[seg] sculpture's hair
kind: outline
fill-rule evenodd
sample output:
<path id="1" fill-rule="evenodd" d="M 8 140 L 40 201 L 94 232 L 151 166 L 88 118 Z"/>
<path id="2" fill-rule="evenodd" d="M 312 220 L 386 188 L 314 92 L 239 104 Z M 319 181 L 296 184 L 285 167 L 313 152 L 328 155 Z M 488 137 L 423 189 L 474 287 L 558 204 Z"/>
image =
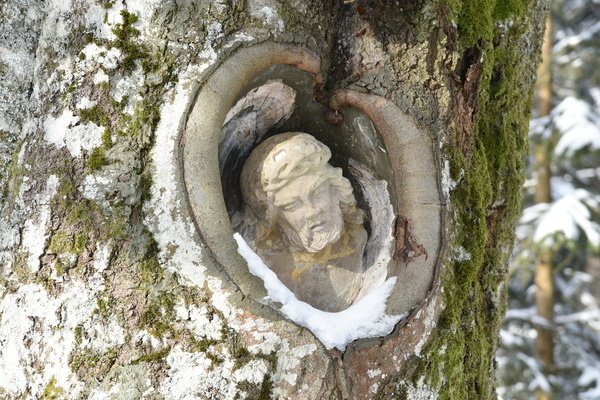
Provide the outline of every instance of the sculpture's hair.
<path id="1" fill-rule="evenodd" d="M 242 195 L 245 203 L 252 211 L 260 222 L 268 224 L 265 228 L 270 231 L 274 222 L 273 195 L 276 191 L 284 187 L 291 181 L 315 169 L 319 169 L 319 174 L 323 180 L 329 182 L 339 201 L 345 220 L 356 223 L 356 213 L 363 213 L 356 209 L 356 202 L 350 182 L 343 176 L 341 168 L 335 168 L 328 164 L 331 154 L 329 148 L 309 134 L 298 132 L 289 132 L 270 137 L 254 149 L 244 165 L 241 175 L 242 189 Z M 266 163 L 270 164 L 268 169 L 262 169 Z M 289 153 L 293 153 L 295 157 L 285 157 Z"/>

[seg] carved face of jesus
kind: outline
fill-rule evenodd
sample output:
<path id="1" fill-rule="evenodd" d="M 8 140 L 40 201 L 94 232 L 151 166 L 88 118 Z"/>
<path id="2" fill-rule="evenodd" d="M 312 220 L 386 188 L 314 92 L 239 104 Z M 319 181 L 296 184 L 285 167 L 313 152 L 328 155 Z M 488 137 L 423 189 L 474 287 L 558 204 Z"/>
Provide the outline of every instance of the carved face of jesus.
<path id="1" fill-rule="evenodd" d="M 342 176 L 341 169 L 335 168 L 328 164 L 331 154 L 329 148 L 310 135 L 298 131 L 272 136 L 259 145 L 251 154 L 244 166 L 241 177 L 241 184 L 244 200 L 268 232 L 273 227 L 278 228 L 287 244 L 295 251 L 318 252 L 339 240 L 344 232 L 344 210 L 353 209 L 356 203 L 350 182 Z"/>
<path id="2" fill-rule="evenodd" d="M 286 237 L 289 244 L 297 248 L 310 252 L 317 252 L 339 240 L 344 230 L 344 219 L 339 199 L 326 176 L 331 176 L 323 169 L 334 168 L 326 164 L 321 168 L 312 170 L 308 173 L 292 180 L 286 185 L 272 195 L 276 222 Z"/>

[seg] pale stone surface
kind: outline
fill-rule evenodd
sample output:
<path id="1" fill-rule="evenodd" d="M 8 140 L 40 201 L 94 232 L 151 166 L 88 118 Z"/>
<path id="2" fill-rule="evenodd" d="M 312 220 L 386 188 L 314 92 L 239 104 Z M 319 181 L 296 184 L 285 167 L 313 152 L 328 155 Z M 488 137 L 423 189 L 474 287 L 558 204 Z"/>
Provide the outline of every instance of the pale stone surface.
<path id="1" fill-rule="evenodd" d="M 245 231 L 261 256 L 284 284 L 290 288 L 299 299 L 325 311 L 340 311 L 352 304 L 360 288 L 363 271 L 363 253 L 366 242 L 366 232 L 363 227 L 364 212 L 357 208 L 350 182 L 342 176 L 341 170 L 328 164 L 332 154 L 327 147 L 306 133 L 292 132 L 274 136 L 266 140 L 253 151 L 243 167 L 241 182 L 244 200 L 254 215 L 246 221 L 251 227 Z"/>

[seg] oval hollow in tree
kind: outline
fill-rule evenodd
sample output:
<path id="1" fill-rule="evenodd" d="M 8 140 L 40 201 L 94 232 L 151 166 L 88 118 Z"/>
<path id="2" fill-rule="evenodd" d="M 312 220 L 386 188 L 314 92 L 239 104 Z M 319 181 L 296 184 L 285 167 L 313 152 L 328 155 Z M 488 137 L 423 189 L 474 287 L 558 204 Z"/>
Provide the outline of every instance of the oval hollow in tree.
<path id="1" fill-rule="evenodd" d="M 183 134 L 182 166 L 189 202 L 200 236 L 218 264 L 246 297 L 255 300 L 245 303 L 250 311 L 274 319 L 282 316 L 260 306 L 270 295 L 265 278 L 258 279 L 239 255 L 233 237 L 234 229 L 241 232 L 290 293 L 314 306 L 315 312 L 350 312 L 375 293 L 386 293 L 379 303 L 383 316 L 405 316 L 423 306 L 434 283 L 443 246 L 444 209 L 439 188 L 439 167 L 431 139 L 392 102 L 379 96 L 347 91 L 334 94 L 329 108 L 313 99 L 324 81 L 319 58 L 302 46 L 266 42 L 251 47 L 238 49 L 218 66 L 200 85 Z M 343 348 L 352 340 L 389 334 L 399 318 L 390 318 L 391 328 L 372 330 L 357 336 L 350 335 L 346 342 L 329 342 L 314 329 L 293 317 L 289 307 L 271 295 L 270 307 L 312 331 L 329 347 Z M 320 168 L 312 169 L 301 165 L 297 173 L 277 165 L 283 147 L 276 147 L 289 140 L 287 152 L 294 156 L 285 165 L 313 156 Z M 294 210 L 296 200 L 303 202 L 299 213 Z M 386 290 L 376 292 L 386 282 Z M 349 199 L 343 203 L 338 199 L 345 196 Z M 264 214 L 264 198 L 268 199 Z M 288 177 L 273 185 L 281 177 Z"/>

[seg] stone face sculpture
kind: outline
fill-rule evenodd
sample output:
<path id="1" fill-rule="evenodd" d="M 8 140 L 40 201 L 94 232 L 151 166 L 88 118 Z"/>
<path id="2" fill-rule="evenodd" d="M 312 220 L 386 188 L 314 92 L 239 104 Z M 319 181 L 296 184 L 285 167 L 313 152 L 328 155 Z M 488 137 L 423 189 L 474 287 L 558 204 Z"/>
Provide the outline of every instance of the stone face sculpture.
<path id="1" fill-rule="evenodd" d="M 368 235 L 363 227 L 364 212 L 357 207 L 350 182 L 342 176 L 342 170 L 328 164 L 331 154 L 329 148 L 307 133 L 289 132 L 271 137 L 254 149 L 242 169 L 241 178 L 242 197 L 247 208 L 244 215 L 245 228 L 242 233 L 269 267 L 277 274 L 280 280 L 294 292 L 299 299 L 325 311 L 339 311 L 351 305 L 360 289 L 364 269 L 363 255 Z"/>

